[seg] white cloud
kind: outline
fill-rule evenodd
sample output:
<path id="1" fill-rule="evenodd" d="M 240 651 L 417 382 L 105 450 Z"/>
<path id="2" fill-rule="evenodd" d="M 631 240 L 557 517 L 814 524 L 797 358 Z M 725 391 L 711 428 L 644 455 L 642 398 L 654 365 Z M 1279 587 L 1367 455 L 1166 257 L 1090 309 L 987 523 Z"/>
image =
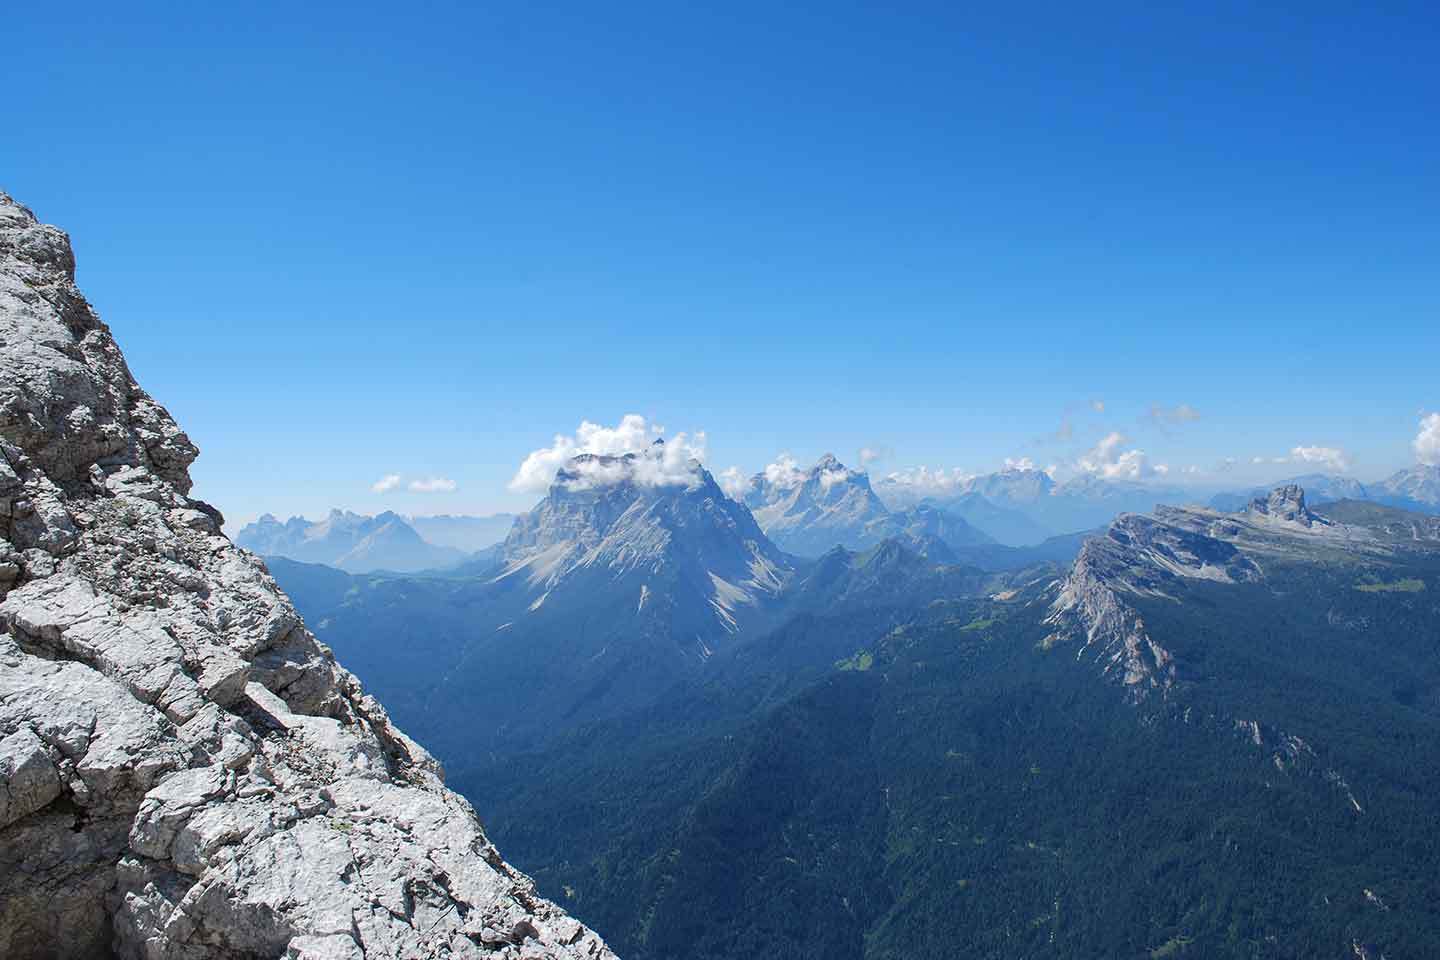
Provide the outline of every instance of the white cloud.
<path id="1" fill-rule="evenodd" d="M 454 492 L 457 488 L 456 482 L 448 478 L 440 477 L 431 477 L 431 478 L 412 480 L 408 485 L 408 490 L 415 493 L 447 493 Z"/>
<path id="2" fill-rule="evenodd" d="M 788 453 L 782 453 L 771 463 L 767 465 L 762 472 L 767 484 L 778 489 L 792 489 L 804 483 L 807 475 L 806 471 L 801 468 L 797 460 Z"/>
<path id="3" fill-rule="evenodd" d="M 1352 460 L 1348 453 L 1339 448 L 1320 446 L 1302 446 L 1295 446 L 1287 455 L 1270 457 L 1262 456 L 1253 456 L 1250 462 L 1255 465 L 1305 465 L 1316 466 L 1339 472 L 1347 471 L 1351 467 Z"/>
<path id="4" fill-rule="evenodd" d="M 1297 446 L 1291 449 L 1289 460 L 1296 463 L 1317 464 L 1338 471 L 1348 471 L 1351 461 L 1349 455 L 1337 448 L 1318 446 Z"/>
<path id="5" fill-rule="evenodd" d="M 1091 408 L 1097 413 L 1104 413 L 1106 409 L 1106 405 L 1104 401 L 1100 399 L 1096 399 L 1091 402 Z"/>
<path id="6" fill-rule="evenodd" d="M 725 493 L 734 500 L 742 501 L 751 488 L 751 479 L 743 473 L 739 467 L 731 466 L 716 474 L 716 481 Z"/>
<path id="7" fill-rule="evenodd" d="M 1031 471 L 1036 469 L 1036 464 L 1030 457 L 1010 458 L 1006 457 L 1003 463 L 1003 469 L 1007 471 L 1015 470 L 1022 471 Z"/>
<path id="8" fill-rule="evenodd" d="M 654 440 L 660 428 L 650 425 L 642 415 L 626 414 L 614 428 L 583 421 L 573 436 L 556 435 L 551 446 L 533 451 L 523 460 L 509 484 L 510 489 L 519 492 L 543 492 L 549 488 L 562 468 L 570 467 L 574 476 L 569 482 L 571 490 L 607 485 L 625 479 L 647 486 L 687 485 L 699 479 L 693 463 L 705 461 L 706 439 L 703 432 L 677 434 L 665 444 L 655 445 Z M 571 466 L 573 458 L 587 454 L 597 457 L 616 458 L 636 454 L 634 462 L 588 460 Z"/>
<path id="9" fill-rule="evenodd" d="M 875 446 L 867 446 L 861 448 L 858 453 L 858 459 L 861 466 L 866 467 L 888 456 L 888 452 L 883 447 Z"/>
<path id="10" fill-rule="evenodd" d="M 1089 451 L 1076 460 L 1075 467 L 1082 472 L 1097 475 L 1108 480 L 1141 480 L 1169 470 L 1167 466 L 1164 471 L 1151 466 L 1144 451 L 1137 449 L 1121 450 L 1127 439 L 1118 432 L 1111 432 Z"/>
<path id="11" fill-rule="evenodd" d="M 932 469 L 925 466 L 919 466 L 889 473 L 879 480 L 878 486 L 899 490 L 919 496 L 936 495 L 960 491 L 976 475 L 960 468 L 942 469 Z"/>
<path id="12" fill-rule="evenodd" d="M 851 471 L 837 463 L 823 467 L 818 476 L 822 489 L 828 490 L 833 485 L 846 481 L 853 475 Z"/>
<path id="13" fill-rule="evenodd" d="M 371 485 L 372 492 L 379 494 L 387 493 L 396 489 L 400 486 L 402 479 L 400 475 L 396 474 L 387 474 Z"/>
<path id="14" fill-rule="evenodd" d="M 1419 431 L 1413 442 L 1413 447 L 1417 461 L 1421 464 L 1431 466 L 1440 465 L 1440 412 L 1434 412 L 1422 417 Z"/>

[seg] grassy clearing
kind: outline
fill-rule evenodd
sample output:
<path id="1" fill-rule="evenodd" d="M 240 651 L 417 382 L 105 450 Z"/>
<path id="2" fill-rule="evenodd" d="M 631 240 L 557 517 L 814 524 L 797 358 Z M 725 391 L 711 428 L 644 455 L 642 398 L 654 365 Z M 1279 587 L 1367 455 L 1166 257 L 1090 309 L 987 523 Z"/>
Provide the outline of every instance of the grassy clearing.
<path id="1" fill-rule="evenodd" d="M 1355 584 L 1355 589 L 1369 593 L 1416 593 L 1424 591 L 1426 587 L 1424 581 L 1416 578 L 1406 578 L 1393 582 L 1363 582 Z"/>
<path id="2" fill-rule="evenodd" d="M 856 671 L 863 672 L 871 669 L 874 662 L 874 655 L 868 651 L 861 650 L 849 658 L 836 661 L 834 666 L 841 671 Z"/>

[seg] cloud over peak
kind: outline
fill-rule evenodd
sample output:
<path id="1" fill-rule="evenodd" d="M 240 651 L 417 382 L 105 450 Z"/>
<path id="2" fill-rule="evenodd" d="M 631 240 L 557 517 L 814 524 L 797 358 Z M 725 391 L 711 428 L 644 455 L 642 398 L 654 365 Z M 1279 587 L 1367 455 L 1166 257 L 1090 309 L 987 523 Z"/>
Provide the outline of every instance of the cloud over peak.
<path id="1" fill-rule="evenodd" d="M 793 456 L 787 453 L 782 453 L 773 461 L 765 466 L 761 472 L 766 482 L 769 486 L 781 489 L 792 489 L 799 486 L 805 482 L 807 473 Z"/>
<path id="2" fill-rule="evenodd" d="M 594 487 L 627 480 L 646 486 L 689 485 L 698 479 L 693 462 L 703 462 L 706 454 L 706 438 L 703 432 L 677 434 L 663 444 L 654 443 L 662 428 L 648 423 L 644 416 L 627 413 L 614 428 L 584 420 L 573 435 L 556 434 L 550 447 L 534 450 L 524 458 L 508 486 L 513 492 L 542 493 L 549 489 L 563 467 L 573 476 L 568 482 L 571 489 Z M 572 459 L 586 454 L 605 459 L 585 460 L 572 465 Z M 632 463 L 622 464 L 615 460 L 629 454 L 637 455 Z"/>
<path id="3" fill-rule="evenodd" d="M 919 496 L 937 495 L 961 491 L 976 475 L 960 468 L 932 469 L 924 465 L 891 472 L 880 478 L 878 486 L 901 490 Z"/>
<path id="4" fill-rule="evenodd" d="M 738 501 L 742 501 L 751 488 L 751 480 L 738 466 L 731 466 L 719 472 L 715 477 L 717 483 L 728 497 Z"/>
<path id="5" fill-rule="evenodd" d="M 371 485 L 372 492 L 379 494 L 387 493 L 396 489 L 400 486 L 402 479 L 400 475 L 391 473 L 384 476 Z"/>

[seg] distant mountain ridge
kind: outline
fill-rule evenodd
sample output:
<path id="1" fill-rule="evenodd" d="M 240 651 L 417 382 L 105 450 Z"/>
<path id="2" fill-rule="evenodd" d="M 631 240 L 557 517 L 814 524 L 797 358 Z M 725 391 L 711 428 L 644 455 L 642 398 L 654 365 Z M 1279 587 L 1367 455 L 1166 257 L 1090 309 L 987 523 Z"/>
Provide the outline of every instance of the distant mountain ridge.
<path id="1" fill-rule="evenodd" d="M 810 470 L 775 477 L 763 472 L 752 476 L 742 498 L 766 533 L 782 550 L 804 557 L 819 557 L 836 546 L 852 550 L 865 550 L 893 537 L 919 545 L 918 537 L 928 537 L 951 548 L 990 544 L 994 540 L 958 514 L 948 513 L 932 504 L 897 512 L 891 510 L 873 490 L 867 472 L 846 467 L 833 454 L 825 454 Z"/>
<path id="2" fill-rule="evenodd" d="M 702 676 L 712 658 L 732 655 L 805 609 L 828 613 L 837 603 L 856 610 L 862 598 L 888 605 L 905 598 L 963 593 L 1005 575 L 988 573 L 1070 559 L 1079 541 L 1030 550 L 1002 547 L 951 514 L 929 505 L 894 514 L 870 502 L 861 474 L 824 459 L 810 477 L 809 506 L 787 515 L 826 516 L 818 505 L 862 504 L 860 529 L 820 525 L 827 538 L 840 528 L 864 538 L 860 551 L 831 546 L 823 558 L 808 561 L 787 553 L 769 538 L 748 507 L 727 496 L 699 462 L 680 463 L 659 443 L 639 453 L 575 456 L 558 472 L 541 503 L 517 519 L 503 545 L 451 571 L 408 576 L 336 577 L 319 568 L 272 563 L 277 575 L 301 596 L 321 635 L 343 638 L 357 670 L 397 703 L 411 705 L 417 730 L 442 749 L 481 748 L 503 752 L 520 749 L 581 724 L 639 707 L 684 678 Z M 511 720 L 501 730 L 473 722 L 501 702 Z M 815 477 L 826 470 L 836 475 L 827 485 Z M 800 505 L 796 484 L 785 503 Z"/>
<path id="3" fill-rule="evenodd" d="M 1222 492 L 1210 498 L 1207 506 L 1221 510 L 1241 510 L 1254 497 L 1264 495 L 1273 487 L 1295 485 L 1305 488 L 1310 504 L 1327 504 L 1344 500 L 1370 501 L 1417 512 L 1433 514 L 1440 513 L 1440 466 L 1417 465 L 1397 472 L 1385 479 L 1367 485 L 1351 477 L 1331 474 L 1309 474 L 1237 491 Z"/>
<path id="4" fill-rule="evenodd" d="M 358 670 L 397 700 L 428 742 L 454 750 L 514 751 L 583 723 L 640 705 L 681 678 L 701 671 L 711 658 L 758 635 L 777 615 L 794 573 L 793 561 L 765 536 L 746 507 L 728 497 L 699 462 L 680 463 L 658 443 L 648 451 L 620 456 L 578 455 L 558 471 L 543 501 L 517 520 L 502 546 L 463 568 L 464 574 L 344 577 L 318 567 L 272 562 L 272 570 L 306 597 L 322 635 L 345 639 Z M 504 724 L 484 722 L 503 708 Z"/>
<path id="5" fill-rule="evenodd" d="M 953 576 L 893 541 L 861 554 L 835 549 L 802 573 L 797 589 L 811 610 L 745 653 L 728 674 L 512 763 L 457 773 L 494 808 L 504 839 L 541 881 L 566 890 L 636 960 L 741 960 L 761 944 L 788 958 L 951 956 L 959 926 L 967 955 L 999 958 L 1427 956 L 1440 931 L 1430 899 L 1414 895 L 1417 865 L 1440 857 L 1435 780 L 1440 697 L 1434 606 L 1440 586 L 1440 520 L 1361 500 L 1313 506 L 1299 486 L 1270 489 L 1235 512 L 1165 507 L 1149 515 L 1124 514 L 1088 542 L 1066 576 L 1043 568 L 983 591 L 943 588 L 927 602 L 925 585 Z M 860 613 L 894 603 L 904 614 L 866 619 Z"/>
<path id="6" fill-rule="evenodd" d="M 429 543 L 400 515 L 388 511 L 372 517 L 336 509 L 331 511 L 323 521 L 310 521 L 296 515 L 283 523 L 268 513 L 241 529 L 234 538 L 238 545 L 264 556 L 280 556 L 303 562 L 319 563 L 351 572 L 369 572 L 379 570 L 407 572 L 451 566 L 465 560 L 466 551 Z"/>
<path id="7" fill-rule="evenodd" d="M 1440 465 L 1418 465 L 1399 471 L 1375 486 L 1372 494 L 1373 498 L 1389 505 L 1431 513 L 1440 513 Z"/>
<path id="8" fill-rule="evenodd" d="M 760 472 L 751 478 L 743 499 L 759 524 L 782 549 L 801 555 L 816 556 L 835 546 L 860 547 L 866 538 L 865 530 L 871 524 L 888 516 L 889 511 L 871 488 L 867 474 L 846 467 L 832 454 L 826 453 L 809 471 L 776 478 Z"/>
<path id="9" fill-rule="evenodd" d="M 1229 511 L 1242 510 L 1254 498 L 1264 496 L 1277 487 L 1296 485 L 1305 489 L 1310 504 L 1322 504 L 1346 500 L 1366 500 L 1371 498 L 1370 492 L 1365 485 L 1352 478 L 1335 475 L 1313 473 L 1285 479 L 1275 483 L 1256 486 L 1242 491 L 1223 492 L 1210 498 L 1207 505 L 1214 509 Z"/>
<path id="10" fill-rule="evenodd" d="M 883 484 L 884 493 L 897 507 L 924 501 L 961 517 L 996 541 L 1012 547 L 1035 546 L 1049 538 L 1102 527 L 1123 512 L 1147 512 L 1160 504 L 1171 505 L 1187 502 L 1194 496 L 1183 489 L 1083 474 L 1058 483 L 1045 470 L 1012 466 L 995 472 L 968 478 L 944 490 L 917 490 L 895 480 Z"/>

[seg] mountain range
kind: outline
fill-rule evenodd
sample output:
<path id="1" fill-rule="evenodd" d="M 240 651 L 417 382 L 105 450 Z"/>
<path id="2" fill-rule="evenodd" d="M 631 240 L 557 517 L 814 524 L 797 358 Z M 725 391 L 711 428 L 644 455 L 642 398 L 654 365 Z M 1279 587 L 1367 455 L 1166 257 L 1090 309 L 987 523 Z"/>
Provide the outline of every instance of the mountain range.
<path id="1" fill-rule="evenodd" d="M 272 556 L 271 568 L 297 597 L 321 638 L 339 645 L 348 661 L 438 750 L 480 750 L 500 757 L 528 750 L 587 723 L 639 709 L 681 682 L 709 675 L 711 661 L 736 657 L 784 623 L 807 612 L 853 609 L 858 622 L 887 617 L 900 597 L 967 595 L 1008 582 L 1017 570 L 1075 556 L 1078 537 L 1027 549 L 996 545 L 959 518 L 927 504 L 894 514 L 868 494 L 863 477 L 826 458 L 771 511 L 758 514 L 774 522 L 804 516 L 818 519 L 814 542 L 830 545 L 819 557 L 801 557 L 781 550 L 745 505 L 727 496 L 700 463 L 670 464 L 671 455 L 658 440 L 649 450 L 618 456 L 579 455 L 558 471 L 544 500 L 518 519 L 499 550 L 453 571 L 353 576 Z M 856 502 L 865 506 L 851 524 L 837 523 L 838 514 Z M 494 727 L 473 721 L 498 711 L 507 719 Z M 797 536 L 811 527 L 781 524 Z M 836 536 L 849 538 L 853 549 L 832 543 Z M 840 475 L 827 484 L 818 478 L 827 471 Z"/>
<path id="2" fill-rule="evenodd" d="M 764 531 L 784 551 L 803 556 L 818 556 L 836 546 L 861 551 L 895 536 L 918 544 L 918 538 L 927 537 L 953 548 L 991 544 L 995 540 L 969 524 L 962 516 L 928 505 L 922 510 L 891 511 L 872 490 L 867 473 L 844 467 L 833 454 L 826 454 L 809 471 L 772 475 L 762 472 L 752 476 L 741 498 Z"/>
<path id="3" fill-rule="evenodd" d="M 544 501 L 517 521 L 494 557 L 465 576 L 351 577 L 320 567 L 272 558 L 271 568 L 304 596 L 319 635 L 340 641 L 359 670 L 375 678 L 381 694 L 396 697 L 397 710 L 425 726 L 428 739 L 486 750 L 516 750 L 563 727 L 633 707 L 772 621 L 796 572 L 794 561 L 770 543 L 745 507 L 724 495 L 708 471 L 692 461 L 678 480 L 652 481 L 653 468 L 665 454 L 662 443 L 646 452 L 618 457 L 580 456 L 559 471 Z M 475 725 L 474 717 L 504 716 L 503 723 Z"/>
<path id="4" fill-rule="evenodd" d="M 1347 476 L 1320 474 L 1309 474 L 1285 480 L 1268 486 L 1217 494 L 1208 501 L 1211 507 L 1228 510 L 1239 509 L 1251 500 L 1276 486 L 1296 485 L 1305 488 L 1312 504 L 1322 504 L 1343 500 L 1370 501 L 1422 513 L 1440 514 L 1440 466 L 1417 464 L 1377 482 L 1366 484 Z"/>
<path id="5" fill-rule="evenodd" d="M 1440 469 L 1419 466 L 1372 485 L 1318 475 L 1205 507 L 1156 504 L 1165 491 L 1089 476 L 1059 484 L 1040 470 L 1009 469 L 906 503 L 829 456 L 809 470 L 762 475 L 736 501 L 678 445 L 568 459 L 538 504 L 487 550 L 483 524 L 436 517 L 431 544 L 403 516 L 336 513 L 318 523 L 261 518 L 246 534 L 260 558 L 228 541 L 221 512 L 190 494 L 195 445 L 133 378 L 114 340 L 76 288 L 69 240 L 0 193 L 0 864 L 0 956 L 169 959 L 484 956 L 611 959 L 591 923 L 633 960 L 741 960 L 758 954 L 824 960 L 889 960 L 935 956 L 1091 958 L 1419 957 L 1433 955 L 1440 928 Z M 1035 530 L 1009 544 L 968 516 Z"/>
<path id="6" fill-rule="evenodd" d="M 351 572 L 439 570 L 458 565 L 478 551 L 498 543 L 513 522 L 513 516 L 504 514 L 491 517 L 436 516 L 407 518 L 388 511 L 373 517 L 336 509 L 322 521 L 311 521 L 297 515 L 282 523 L 269 513 L 244 526 L 235 536 L 236 544 L 259 554 L 330 566 Z"/>
<path id="7" fill-rule="evenodd" d="M 1194 498 L 1192 494 L 1182 489 L 1083 474 L 1057 483 L 1048 472 L 1030 467 L 1008 467 L 1000 471 L 968 478 L 942 490 L 926 490 L 888 478 L 881 486 L 881 496 L 897 506 L 926 502 L 956 514 L 1000 543 L 1012 546 L 1031 546 L 1050 537 L 1097 529 L 1122 512 L 1145 512 L 1160 504 L 1181 504 Z"/>
<path id="8" fill-rule="evenodd" d="M 1440 465 L 1418 465 L 1395 473 L 1374 487 L 1370 498 L 1389 505 L 1430 513 L 1440 513 Z"/>
<path id="9" fill-rule="evenodd" d="M 922 531 L 805 560 L 782 553 L 697 463 L 685 483 L 648 485 L 644 454 L 574 461 L 507 541 L 496 569 L 483 579 L 346 575 L 320 567 L 271 563 L 320 634 L 447 760 L 455 783 L 486 810 L 495 836 L 550 890 L 634 958 L 742 958 L 762 945 L 794 957 L 892 957 L 943 954 L 958 923 L 976 956 L 1255 956 L 1281 957 L 1419 955 L 1440 931 L 1418 863 L 1440 862 L 1440 833 L 1416 826 L 1439 818 L 1440 638 L 1440 518 L 1358 499 L 1313 505 L 1297 484 L 1266 491 L 1232 512 L 1192 506 L 1123 514 L 1062 558 L 999 571 L 953 561 L 944 541 Z"/>
<path id="10" fill-rule="evenodd" d="M 1358 500 L 1312 508 L 1299 487 L 1273 489 L 1235 513 L 1195 507 L 1121 516 L 1067 567 L 1041 567 L 999 583 L 943 584 L 916 567 L 896 579 L 912 586 L 897 593 L 838 554 L 810 576 L 844 581 L 858 610 L 890 605 L 885 619 L 856 618 L 855 607 L 823 601 L 642 709 L 579 729 L 502 766 L 456 757 L 456 778 L 492 812 L 496 832 L 548 889 L 558 890 L 632 958 L 741 958 L 763 945 L 785 956 L 879 958 L 950 955 L 959 935 L 971 957 L 1369 957 L 1424 956 L 1440 935 L 1429 864 L 1439 862 L 1440 687 L 1436 595 L 1440 587 L 1440 519 Z"/>

